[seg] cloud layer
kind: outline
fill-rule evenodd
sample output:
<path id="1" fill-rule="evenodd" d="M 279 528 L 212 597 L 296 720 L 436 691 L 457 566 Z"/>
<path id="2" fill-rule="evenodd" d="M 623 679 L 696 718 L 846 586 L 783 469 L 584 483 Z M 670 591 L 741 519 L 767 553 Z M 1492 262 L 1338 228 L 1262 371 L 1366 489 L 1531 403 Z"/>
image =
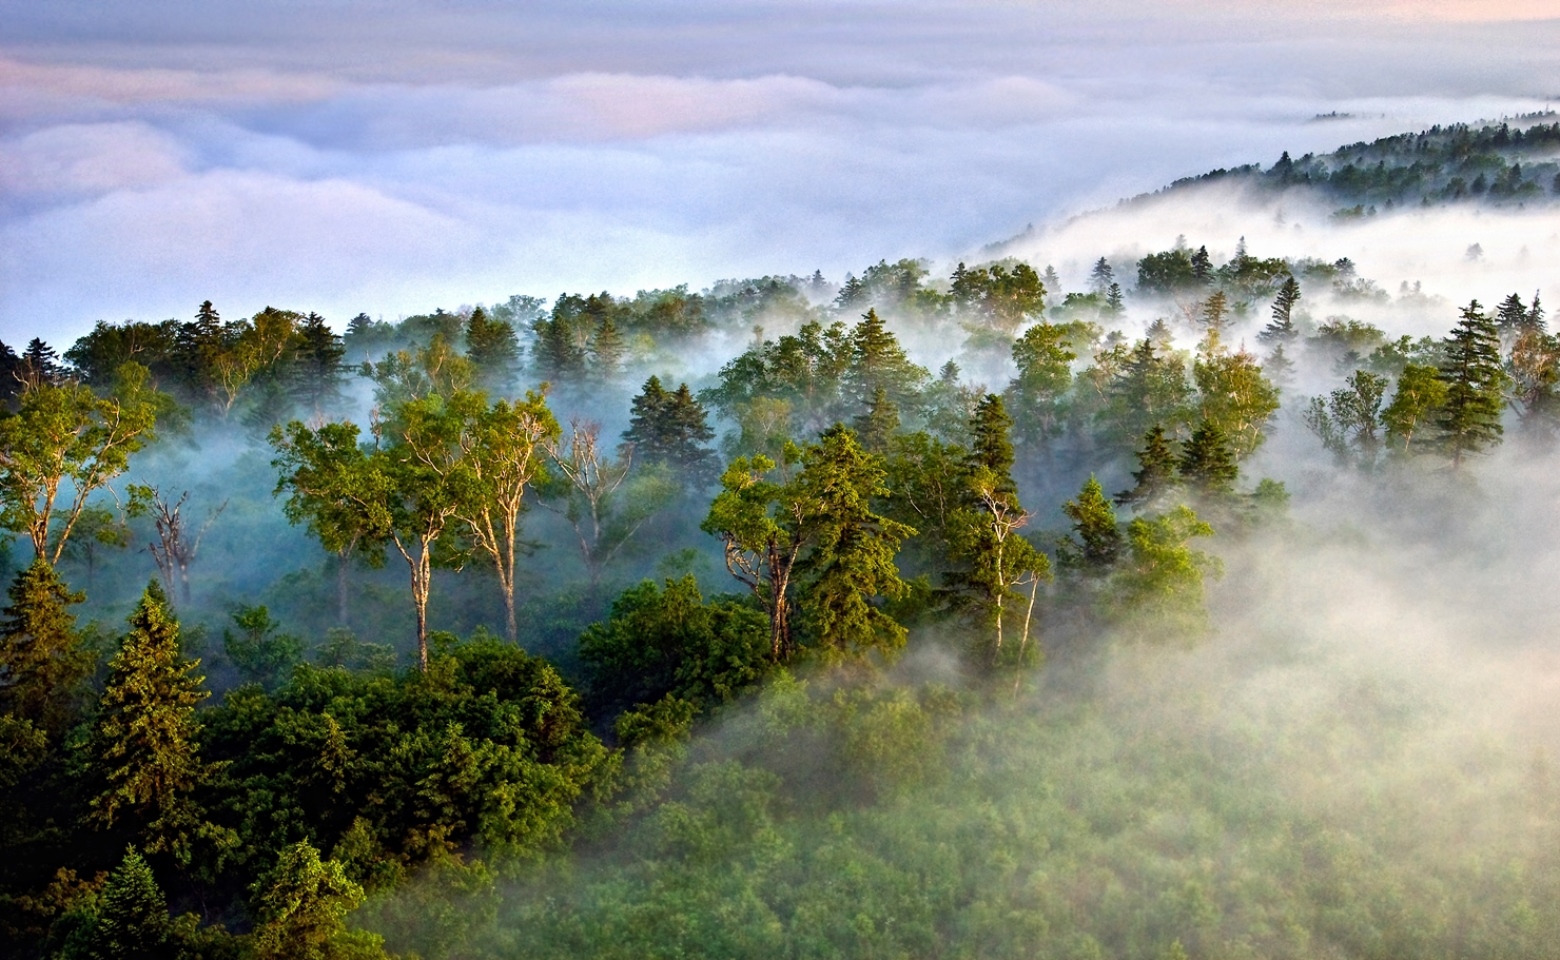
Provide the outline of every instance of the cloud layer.
<path id="1" fill-rule="evenodd" d="M 1540 108 L 1560 87 L 1560 23 L 1489 22 L 1478 3 L 1398 4 L 1362 20 L 1341 4 L 1257 5 L 999 3 L 947 6 L 913 3 L 604 4 L 353 3 L 245 5 L 156 2 L 107 13 L 91 5 L 0 3 L 0 337 L 10 342 L 41 332 L 64 343 L 99 319 L 182 317 L 208 297 L 233 316 L 271 304 L 321 310 L 338 323 L 359 310 L 392 315 L 528 292 L 637 287 L 773 272 L 843 272 L 887 256 L 952 257 L 1023 228 L 1218 165 L 1260 160 L 1434 123 Z M 1560 16 L 1560 4 L 1502 5 L 1505 17 Z M 1323 124 L 1306 121 L 1335 110 L 1358 119 Z"/>

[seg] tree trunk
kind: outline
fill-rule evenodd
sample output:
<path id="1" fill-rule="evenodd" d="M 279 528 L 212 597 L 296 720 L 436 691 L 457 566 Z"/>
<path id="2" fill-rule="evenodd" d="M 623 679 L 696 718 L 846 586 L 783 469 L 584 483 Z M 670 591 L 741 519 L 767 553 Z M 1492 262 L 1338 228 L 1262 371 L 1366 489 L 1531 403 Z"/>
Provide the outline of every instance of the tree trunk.
<path id="1" fill-rule="evenodd" d="M 337 554 L 337 613 L 339 626 L 349 627 L 349 612 L 348 553 Z"/>

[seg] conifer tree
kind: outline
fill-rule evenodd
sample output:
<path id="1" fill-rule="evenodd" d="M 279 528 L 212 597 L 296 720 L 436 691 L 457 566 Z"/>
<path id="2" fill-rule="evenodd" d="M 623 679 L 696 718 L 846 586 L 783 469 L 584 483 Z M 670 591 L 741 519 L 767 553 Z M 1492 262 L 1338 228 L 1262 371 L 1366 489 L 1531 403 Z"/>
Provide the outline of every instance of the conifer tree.
<path id="1" fill-rule="evenodd" d="M 520 348 L 513 326 L 505 320 L 493 318 L 480 306 L 475 308 L 468 319 L 465 332 L 466 354 L 476 369 L 478 387 L 503 396 L 512 387 L 520 356 Z"/>
<path id="2" fill-rule="evenodd" d="M 1062 558 L 1064 565 L 1087 575 L 1099 575 L 1109 570 L 1119 557 L 1122 546 L 1122 536 L 1114 511 L 1097 479 L 1092 474 L 1076 498 L 1065 503 L 1062 510 L 1073 522 L 1073 535 L 1076 539 L 1063 541 Z"/>
<path id="3" fill-rule="evenodd" d="M 1274 343 L 1276 349 L 1293 342 L 1299 333 L 1293 321 L 1293 309 L 1301 298 L 1301 290 L 1298 281 L 1290 274 L 1280 287 L 1271 308 L 1272 319 L 1258 334 L 1258 340 Z"/>
<path id="4" fill-rule="evenodd" d="M 603 383 L 613 383 L 622 372 L 626 346 L 622 337 L 610 315 L 603 315 L 588 344 L 588 351 L 591 363 L 590 374 L 595 381 Z"/>
<path id="5" fill-rule="evenodd" d="M 334 860 L 321 860 L 318 851 L 306 840 L 283 848 L 272 871 L 252 885 L 257 923 L 252 939 L 256 960 L 327 960 L 350 957 L 366 960 L 384 956 L 381 937 L 370 933 L 347 930 L 345 916 L 364 902 L 364 889 L 348 877 L 342 865 Z"/>
<path id="6" fill-rule="evenodd" d="M 897 338 L 886 326 L 874 309 L 870 309 L 851 331 L 849 344 L 850 364 L 845 376 L 847 401 L 857 413 L 865 409 L 880 388 L 897 408 L 906 409 L 916 406 L 922 388 L 930 377 L 926 370 L 911 362 Z"/>
<path id="7" fill-rule="evenodd" d="M 1162 425 L 1156 424 L 1143 435 L 1144 448 L 1136 454 L 1140 469 L 1132 474 L 1136 485 L 1130 490 L 1117 494 L 1116 503 L 1140 508 L 1150 505 L 1174 486 L 1179 481 L 1179 459 L 1171 448 L 1165 429 Z"/>
<path id="8" fill-rule="evenodd" d="M 1091 270 L 1090 277 L 1090 287 L 1092 292 L 1103 296 L 1107 295 L 1110 288 L 1115 282 L 1114 272 L 1106 257 L 1101 256 L 1096 262 Z"/>
<path id="9" fill-rule="evenodd" d="M 320 315 L 311 312 L 298 327 L 297 343 L 291 367 L 293 396 L 299 404 L 317 416 L 339 400 L 344 376 L 344 358 L 346 352 L 343 339 L 332 331 Z"/>
<path id="10" fill-rule="evenodd" d="M 93 655 L 81 645 L 69 606 L 83 601 L 84 594 L 70 592 L 51 565 L 39 558 L 18 574 L 9 589 L 10 602 L 0 614 L 0 712 L 28 720 L 57 739 L 72 723 L 82 682 L 93 669 Z"/>
<path id="11" fill-rule="evenodd" d="M 1192 489 L 1205 496 L 1226 495 L 1233 492 L 1234 483 L 1238 477 L 1238 468 L 1234 450 L 1226 434 L 1216 424 L 1205 422 L 1198 426 L 1184 445 L 1179 464 L 1179 473 Z"/>
<path id="12" fill-rule="evenodd" d="M 147 852 L 170 854 L 185 863 L 202 819 L 191 795 L 207 770 L 198 755 L 196 705 L 209 695 L 200 688 L 204 678 L 191 675 L 199 662 L 183 660 L 179 648 L 179 629 L 156 579 L 150 582 L 130 620 L 130 628 L 111 662 L 91 745 L 103 787 L 91 804 L 91 817 L 101 827 L 112 827 L 126 820 L 134 824 Z"/>
<path id="13" fill-rule="evenodd" d="M 1433 415 L 1439 448 L 1450 458 L 1453 469 L 1458 469 L 1467 456 L 1499 443 L 1503 432 L 1500 418 L 1504 403 L 1502 392 L 1506 382 L 1501 360 L 1497 330 L 1491 319 L 1481 312 L 1479 302 L 1475 300 L 1462 310 L 1461 317 L 1449 336 L 1443 340 L 1444 358 L 1439 368 L 1440 378 L 1447 386 L 1446 400 Z"/>
<path id="14" fill-rule="evenodd" d="M 872 499 L 885 495 L 883 462 L 860 447 L 852 431 L 840 424 L 829 429 L 804 453 L 804 467 L 795 484 L 794 498 L 807 511 L 803 521 L 812 547 L 798 566 L 799 579 L 806 585 L 802 605 L 826 657 L 836 659 L 873 650 L 892 654 L 905 644 L 906 630 L 880 609 L 874 600 L 901 596 L 905 588 L 894 559 L 901 542 L 916 532 L 912 527 L 877 514 L 872 508 Z"/>
<path id="15" fill-rule="evenodd" d="M 713 472 L 714 454 L 707 445 L 715 436 L 704 407 L 694 396 L 686 383 L 681 383 L 675 391 L 666 391 L 658 376 L 651 376 L 645 383 L 639 395 L 632 399 L 630 425 L 623 435 L 624 443 L 632 444 L 635 459 L 644 464 L 663 464 L 673 469 L 687 488 L 698 488 L 708 482 Z"/>
<path id="16" fill-rule="evenodd" d="M 1195 279 L 1201 284 L 1205 285 L 1211 283 L 1213 279 L 1213 267 L 1211 257 L 1208 252 L 1206 246 L 1201 246 L 1191 256 L 1191 262 Z"/>
<path id="17" fill-rule="evenodd" d="M 1513 292 L 1498 305 L 1494 319 L 1494 325 L 1501 338 L 1509 341 L 1528 323 L 1529 309 L 1518 294 Z"/>
<path id="18" fill-rule="evenodd" d="M 97 912 L 86 939 L 85 956 L 94 960 L 165 960 L 174 952 L 165 897 L 144 858 L 131 846 L 119 865 L 110 875 L 99 901 Z"/>
<path id="19" fill-rule="evenodd" d="M 880 386 L 874 393 L 866 410 L 855 418 L 853 425 L 860 439 L 861 447 L 877 456 L 887 456 L 894 437 L 899 431 L 901 423 L 897 406 L 888 397 L 887 391 Z"/>

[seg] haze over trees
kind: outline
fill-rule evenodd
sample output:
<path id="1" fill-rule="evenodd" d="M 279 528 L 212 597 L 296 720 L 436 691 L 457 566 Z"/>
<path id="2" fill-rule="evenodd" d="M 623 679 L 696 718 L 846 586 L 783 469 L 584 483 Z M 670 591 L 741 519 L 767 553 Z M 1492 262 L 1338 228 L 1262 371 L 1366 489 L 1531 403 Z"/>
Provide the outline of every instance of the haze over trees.
<path id="1" fill-rule="evenodd" d="M 1506 562 L 1479 525 L 1541 526 L 1533 504 L 1494 519 L 1485 492 L 1541 483 L 1560 427 L 1560 349 L 1538 296 L 1495 290 L 1463 307 L 1383 292 L 1351 262 L 1222 249 L 1211 237 L 1126 260 L 1084 251 L 1070 292 L 1054 267 L 1017 261 L 881 261 L 834 284 L 820 274 L 720 281 L 708 288 L 525 296 L 387 321 L 272 309 L 228 320 L 207 300 L 184 321 L 101 323 L 61 354 L 41 339 L 0 353 L 8 382 L 0 428 L 0 509 L 9 587 L 0 632 L 0 937 L 22 957 L 1543 956 L 1560 930 L 1541 906 L 1560 890 L 1560 802 L 1544 747 L 1506 753 L 1421 727 L 1452 708 L 1385 682 L 1361 659 L 1330 665 L 1301 608 L 1263 602 L 1310 576 L 1343 597 L 1363 578 L 1354 553 L 1410 557 L 1426 585 L 1446 583 L 1419 560 Z M 1536 151 L 1556 136 L 1544 127 L 1437 130 L 1239 176 L 1437 198 L 1480 152 Z M 1532 196 L 1533 160 L 1484 191 L 1502 203 Z M 1399 305 L 1435 326 L 1395 339 L 1371 321 Z M 1358 163 L 1413 153 L 1419 180 Z"/>

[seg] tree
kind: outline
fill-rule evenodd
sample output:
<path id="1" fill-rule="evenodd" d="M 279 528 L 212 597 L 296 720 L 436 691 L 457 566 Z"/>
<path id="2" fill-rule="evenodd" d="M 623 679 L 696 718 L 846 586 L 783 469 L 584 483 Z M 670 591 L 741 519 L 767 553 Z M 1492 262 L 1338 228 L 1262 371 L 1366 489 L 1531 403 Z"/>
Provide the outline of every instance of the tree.
<path id="1" fill-rule="evenodd" d="M 171 924 L 164 895 L 145 860 L 133 847 L 128 847 L 118 867 L 110 873 L 86 937 L 84 955 L 91 960 L 165 960 L 172 952 Z"/>
<path id="2" fill-rule="evenodd" d="M 1040 443 L 1054 435 L 1057 431 L 1067 397 L 1073 384 L 1072 363 L 1079 357 L 1073 347 L 1074 331 L 1047 323 L 1040 323 L 1029 328 L 1013 343 L 1012 356 L 1019 373 L 1007 389 L 1019 426 L 1019 437 L 1027 443 Z"/>
<path id="3" fill-rule="evenodd" d="M 85 599 L 84 594 L 70 592 L 53 567 L 37 557 L 28 567 L 18 573 L 9 588 L 10 602 L 0 614 L 0 714 L 28 720 L 57 741 L 74 721 L 83 685 L 95 665 L 93 654 L 83 646 L 69 607 Z"/>
<path id="4" fill-rule="evenodd" d="M 1381 409 L 1388 383 L 1387 377 L 1358 369 L 1346 379 L 1346 387 L 1332 392 L 1328 398 L 1311 398 L 1302 416 L 1306 425 L 1340 461 L 1352 461 L 1366 468 L 1374 466 L 1380 446 L 1380 439 L 1377 430 L 1382 418 Z"/>
<path id="5" fill-rule="evenodd" d="M 285 427 L 274 427 L 268 439 L 278 455 L 271 463 L 281 473 L 273 494 L 289 493 L 283 512 L 291 524 L 303 523 L 337 561 L 337 615 L 341 625 L 349 623 L 348 563 L 356 555 L 375 567 L 382 565 L 389 536 L 389 512 L 375 508 L 378 494 L 368 486 L 383 483 L 370 458 L 358 447 L 358 426 L 345 422 L 324 424 L 313 430 L 296 420 Z"/>
<path id="6" fill-rule="evenodd" d="M 1157 350 L 1152 342 L 1146 339 L 1135 345 L 1105 386 L 1105 404 L 1099 415 L 1105 420 L 1109 438 L 1123 446 L 1134 442 L 1153 426 L 1160 425 L 1172 432 L 1190 420 L 1192 392 L 1182 358 L 1173 352 Z"/>
<path id="7" fill-rule="evenodd" d="M 1459 322 L 1443 341 L 1445 355 L 1440 368 L 1440 378 L 1447 386 L 1446 401 L 1432 414 L 1437 433 L 1437 446 L 1450 457 L 1453 470 L 1460 468 L 1465 457 L 1498 443 L 1503 433 L 1500 417 L 1504 405 L 1503 390 L 1506 381 L 1501 362 L 1498 333 L 1493 322 L 1481 312 L 1476 299 L 1463 309 Z"/>
<path id="8" fill-rule="evenodd" d="M 146 368 L 132 362 L 122 366 L 113 394 L 101 398 L 85 385 L 67 383 L 59 385 L 43 384 L 23 391 L 17 415 L 0 418 L 0 521 L 8 529 L 28 534 L 36 556 L 56 565 L 91 496 L 128 469 L 130 456 L 154 439 L 156 420 L 168 399 L 148 385 Z"/>
<path id="9" fill-rule="evenodd" d="M 1494 326 L 1501 339 L 1509 342 L 1515 338 L 1519 332 L 1529 325 L 1529 310 L 1518 293 L 1513 292 L 1498 305 L 1494 319 Z"/>
<path id="10" fill-rule="evenodd" d="M 1180 475 L 1194 491 L 1208 497 L 1223 496 L 1232 493 L 1239 471 L 1233 447 L 1224 431 L 1214 423 L 1204 422 L 1196 428 L 1184 445 L 1178 466 Z"/>
<path id="11" fill-rule="evenodd" d="M 342 864 L 333 859 L 321 860 L 318 851 L 306 840 L 283 848 L 273 868 L 251 886 L 254 913 L 258 922 L 252 935 L 253 954 L 261 960 L 368 960 L 385 957 L 380 936 L 364 931 L 348 931 L 345 916 L 364 902 L 364 888 L 349 878 Z"/>
<path id="12" fill-rule="evenodd" d="M 607 383 L 615 382 L 622 372 L 626 346 L 611 316 L 603 315 L 597 327 L 591 336 L 587 348 L 591 363 L 590 374 L 596 382 Z"/>
<path id="13" fill-rule="evenodd" d="M 1429 365 L 1408 363 L 1398 378 L 1393 398 L 1380 416 L 1388 439 L 1398 453 L 1407 454 L 1430 444 L 1424 433 L 1435 412 L 1447 401 L 1448 389 L 1437 368 Z"/>
<path id="14" fill-rule="evenodd" d="M 1096 261 L 1091 270 L 1089 282 L 1091 291 L 1102 296 L 1106 294 L 1111 285 L 1115 283 L 1114 271 L 1106 258 L 1102 256 Z"/>
<path id="15" fill-rule="evenodd" d="M 1073 522 L 1073 540 L 1062 540 L 1061 557 L 1064 566 L 1090 576 L 1097 576 L 1109 571 L 1115 564 L 1122 550 L 1122 535 L 1113 509 L 1098 480 L 1092 474 L 1077 497 L 1064 504 L 1063 511 Z"/>
<path id="16" fill-rule="evenodd" d="M 1521 328 L 1516 335 L 1509 352 L 1506 370 L 1511 389 L 1512 404 L 1519 414 L 1521 427 L 1531 435 L 1548 435 L 1553 429 L 1556 418 L 1560 415 L 1560 367 L 1560 339 L 1545 332 L 1541 321 Z"/>
<path id="17" fill-rule="evenodd" d="M 1258 334 L 1258 339 L 1274 344 L 1275 348 L 1281 348 L 1294 342 L 1299 333 L 1293 321 L 1293 309 L 1301 298 L 1301 290 L 1298 281 L 1290 274 L 1279 289 L 1271 308 L 1272 320 Z"/>
<path id="18" fill-rule="evenodd" d="M 223 628 L 223 649 L 245 683 L 257 683 L 268 689 L 273 689 L 286 679 L 293 667 L 301 661 L 303 649 L 301 640 L 295 636 L 279 632 L 280 625 L 271 615 L 266 605 L 240 606 L 232 613 L 233 628 Z"/>
<path id="19" fill-rule="evenodd" d="M 1140 468 L 1132 474 L 1135 482 L 1133 488 L 1118 494 L 1115 498 L 1116 503 L 1141 508 L 1151 505 L 1176 485 L 1179 480 L 1179 459 L 1171 447 L 1165 429 L 1157 423 L 1145 433 L 1143 438 L 1144 448 L 1136 454 Z"/>
<path id="20" fill-rule="evenodd" d="M 1265 439 L 1264 429 L 1279 407 L 1279 391 L 1265 376 L 1253 356 L 1243 350 L 1236 353 L 1217 353 L 1201 357 L 1194 363 L 1193 375 L 1199 391 L 1200 414 L 1203 421 L 1217 425 L 1230 440 L 1237 457 L 1244 458 L 1254 452 Z"/>
<path id="21" fill-rule="evenodd" d="M 999 396 L 989 395 L 980 402 L 970 426 L 972 445 L 966 466 L 963 505 L 953 533 L 952 561 L 958 566 L 946 577 L 957 603 L 986 629 L 976 643 L 985 667 L 1022 666 L 1029 656 L 1034 610 L 1040 584 L 1051 577 L 1048 559 L 1018 532 L 1034 517 L 1021 506 L 1011 474 L 1014 459 L 1010 439 L 1011 421 Z M 1019 641 L 1016 649 L 1005 642 L 1010 620 L 1018 619 Z M 1017 588 L 1029 587 L 1027 603 Z"/>
<path id="22" fill-rule="evenodd" d="M 1190 259 L 1194 279 L 1198 284 L 1205 285 L 1210 284 L 1214 278 L 1212 260 L 1204 244 L 1191 254 Z"/>
<path id="23" fill-rule="evenodd" d="M 209 695 L 200 688 L 204 678 L 192 675 L 199 662 L 184 660 L 179 651 L 179 628 L 155 579 L 148 586 L 130 620 L 130 628 L 112 659 L 91 742 L 92 755 L 101 773 L 102 788 L 91 802 L 91 819 L 101 827 L 112 827 L 125 820 L 133 822 L 147 852 L 170 854 L 181 863 L 189 862 L 192 844 L 205 825 L 192 795 L 209 771 L 199 756 L 195 706 Z"/>
<path id="24" fill-rule="evenodd" d="M 800 564 L 803 607 L 827 657 L 836 659 L 872 651 L 887 654 L 902 648 L 907 631 L 879 608 L 873 600 L 899 597 L 906 589 L 894 561 L 901 542 L 916 532 L 913 528 L 872 511 L 872 499 L 887 494 L 881 460 L 861 448 L 852 431 L 840 424 L 829 429 L 803 453 L 803 469 L 795 481 L 793 495 L 802 505 L 802 522 L 810 548 Z"/>
<path id="25" fill-rule="evenodd" d="M 346 350 L 342 338 L 332 331 L 320 315 L 310 312 L 297 330 L 297 341 L 290 366 L 291 390 L 295 402 L 318 417 L 339 401 L 344 377 L 344 361 Z"/>
<path id="26" fill-rule="evenodd" d="M 706 446 L 716 435 L 708 423 L 708 414 L 684 382 L 674 391 L 666 391 L 658 377 L 652 376 L 645 383 L 639 395 L 632 399 L 630 425 L 623 435 L 624 442 L 631 445 L 636 459 L 642 463 L 667 465 L 689 488 L 698 488 L 713 479 L 715 454 Z"/>
<path id="27" fill-rule="evenodd" d="M 1204 354 L 1211 357 L 1219 352 L 1224 328 L 1228 322 L 1229 304 L 1227 296 L 1223 290 L 1215 290 L 1201 305 L 1197 320 L 1205 331 L 1205 337 L 1199 348 Z"/>
<path id="28" fill-rule="evenodd" d="M 750 589 L 763 605 L 770 624 L 770 659 L 777 663 L 787 661 L 795 652 L 791 624 L 790 588 L 796 562 L 805 545 L 805 506 L 792 497 L 784 474 L 773 480 L 769 476 L 781 466 L 788 470 L 800 459 L 801 451 L 788 441 L 781 464 L 761 454 L 734 458 L 721 478 L 721 491 L 715 498 L 700 529 L 722 539 L 726 566 L 731 575 Z"/>
<path id="29" fill-rule="evenodd" d="M 177 584 L 183 601 L 188 604 L 191 599 L 189 569 L 197 558 L 202 539 L 228 505 L 227 499 L 208 511 L 205 521 L 193 533 L 187 528 L 182 510 L 189 497 L 189 491 L 184 491 L 176 501 L 165 497 L 158 487 L 132 484 L 128 489 L 131 495 L 128 513 L 132 517 L 151 514 L 158 539 L 148 546 L 168 591 L 172 592 Z"/>
<path id="30" fill-rule="evenodd" d="M 592 592 L 598 589 L 605 567 L 617 558 L 643 525 L 675 496 L 674 485 L 664 471 L 641 471 L 635 482 L 628 481 L 633 464 L 633 448 L 625 446 L 615 458 L 608 455 L 600 445 L 600 424 L 577 419 L 571 422 L 567 441 L 553 441 L 548 450 L 549 460 L 559 475 L 549 491 L 551 498 L 562 505 L 553 507 L 573 526 Z"/>
<path id="31" fill-rule="evenodd" d="M 520 347 L 513 325 L 509 321 L 490 316 L 481 306 L 475 308 L 467 321 L 465 332 L 466 355 L 475 368 L 477 385 L 482 389 L 506 396 L 513 383 L 519 365 Z"/>
<path id="32" fill-rule="evenodd" d="M 528 391 L 525 400 L 499 401 L 490 406 L 481 403 L 480 395 L 452 401 L 452 408 L 462 411 L 466 421 L 459 436 L 463 451 L 461 462 L 467 474 L 464 499 L 457 513 L 474 548 L 494 565 L 505 607 L 507 637 L 513 642 L 518 638 L 515 610 L 516 569 L 521 515 L 526 508 L 525 493 L 545 478 L 545 452 L 556 441 L 561 431 L 542 394 Z"/>
<path id="33" fill-rule="evenodd" d="M 1192 538 L 1212 536 L 1215 531 L 1184 504 L 1161 516 L 1136 518 L 1128 525 L 1128 558 L 1112 584 L 1113 608 L 1130 635 L 1149 642 L 1192 641 L 1206 632 L 1208 624 L 1204 598 L 1204 578 L 1221 570 L 1217 560 L 1187 545 Z"/>
<path id="34" fill-rule="evenodd" d="M 852 413 L 864 410 L 879 389 L 885 391 L 889 400 L 902 410 L 918 410 L 921 391 L 930 377 L 926 370 L 910 361 L 893 333 L 889 331 L 875 310 L 870 309 L 850 333 L 850 365 L 845 375 L 846 398 Z"/>

